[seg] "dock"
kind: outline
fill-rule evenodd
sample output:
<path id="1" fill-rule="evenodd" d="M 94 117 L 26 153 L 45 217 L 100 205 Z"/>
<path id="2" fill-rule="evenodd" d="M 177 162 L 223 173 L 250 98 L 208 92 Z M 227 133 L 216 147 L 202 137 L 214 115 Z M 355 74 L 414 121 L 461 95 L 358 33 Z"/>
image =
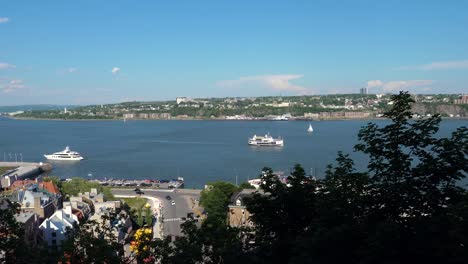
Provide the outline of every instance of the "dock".
<path id="1" fill-rule="evenodd" d="M 7 170 L 0 175 L 0 188 L 9 188 L 13 183 L 13 182 L 18 180 L 33 179 L 45 172 L 48 172 L 52 170 L 52 165 L 49 163 L 45 163 L 39 162 L 41 163 L 23 162 L 0 162 L 0 167 L 6 167 L 12 169 Z"/>

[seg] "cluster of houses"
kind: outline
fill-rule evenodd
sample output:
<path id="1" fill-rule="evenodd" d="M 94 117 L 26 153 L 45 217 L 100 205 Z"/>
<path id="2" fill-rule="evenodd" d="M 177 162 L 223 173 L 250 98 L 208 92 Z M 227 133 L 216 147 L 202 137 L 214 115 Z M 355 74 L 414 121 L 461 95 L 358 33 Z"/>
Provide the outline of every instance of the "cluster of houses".
<path id="1" fill-rule="evenodd" d="M 22 224 L 25 232 L 24 241 L 28 246 L 34 247 L 39 246 L 51 249 L 59 249 L 66 238 L 69 229 L 77 228 L 82 221 L 94 220 L 102 223 L 102 216 L 113 214 L 117 215 L 116 221 L 111 224 L 119 243 L 125 244 L 128 243 L 135 230 L 134 223 L 126 212 L 121 211 L 121 201 L 106 201 L 102 193 L 99 193 L 97 189 L 91 188 L 89 192 L 81 193 L 75 196 L 68 197 L 66 202 L 58 187 L 51 181 L 43 181 L 42 176 L 32 180 L 28 179 L 15 181 L 6 189 L 0 193 L 0 209 L 4 209 L 16 202 L 19 206 L 19 212 L 15 215 L 16 221 Z"/>

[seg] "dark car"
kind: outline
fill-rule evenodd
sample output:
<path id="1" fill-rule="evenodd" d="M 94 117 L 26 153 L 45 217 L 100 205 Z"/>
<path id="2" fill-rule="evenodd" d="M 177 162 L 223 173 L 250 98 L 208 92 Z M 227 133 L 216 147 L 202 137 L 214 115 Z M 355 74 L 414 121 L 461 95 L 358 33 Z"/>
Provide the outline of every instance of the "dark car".
<path id="1" fill-rule="evenodd" d="M 139 188 L 135 188 L 134 191 L 136 192 L 141 191 Z"/>
<path id="2" fill-rule="evenodd" d="M 137 191 L 136 192 L 136 193 L 142 195 L 140 194 L 144 194 L 145 193 L 140 190 L 139 190 Z"/>
<path id="3" fill-rule="evenodd" d="M 166 197 L 167 200 L 171 200 L 171 198 L 168 194 Z"/>

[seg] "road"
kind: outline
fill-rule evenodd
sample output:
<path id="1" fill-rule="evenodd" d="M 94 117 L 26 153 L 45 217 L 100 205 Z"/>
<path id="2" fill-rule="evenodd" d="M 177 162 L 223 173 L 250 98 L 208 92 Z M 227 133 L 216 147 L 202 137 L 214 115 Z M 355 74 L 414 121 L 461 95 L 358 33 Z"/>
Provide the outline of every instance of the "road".
<path id="1" fill-rule="evenodd" d="M 180 189 L 175 191 L 173 190 L 164 190 L 144 189 L 140 189 L 145 193 L 140 196 L 144 198 L 147 196 L 156 198 L 162 203 L 162 215 L 164 220 L 163 227 L 163 232 L 165 236 L 169 235 L 174 236 L 181 236 L 180 224 L 183 222 L 181 218 L 186 217 L 188 213 L 193 213 L 198 214 L 197 205 L 194 201 L 198 201 L 200 197 L 200 191 L 192 190 L 186 190 Z M 114 188 L 110 191 L 115 195 L 134 196 L 136 197 L 141 195 L 136 194 L 133 188 L 131 189 L 118 189 Z M 170 201 L 165 197 L 170 196 Z M 171 205 L 172 201 L 174 201 L 175 205 Z"/>

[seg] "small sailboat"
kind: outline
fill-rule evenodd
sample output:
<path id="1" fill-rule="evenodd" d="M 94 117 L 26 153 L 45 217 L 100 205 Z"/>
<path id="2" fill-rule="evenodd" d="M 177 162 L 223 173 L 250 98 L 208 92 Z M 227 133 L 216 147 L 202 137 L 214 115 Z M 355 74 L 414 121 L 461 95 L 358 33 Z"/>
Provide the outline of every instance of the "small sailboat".
<path id="1" fill-rule="evenodd" d="M 313 131 L 312 125 L 309 123 L 309 126 L 307 130 L 308 133 L 312 133 Z"/>

